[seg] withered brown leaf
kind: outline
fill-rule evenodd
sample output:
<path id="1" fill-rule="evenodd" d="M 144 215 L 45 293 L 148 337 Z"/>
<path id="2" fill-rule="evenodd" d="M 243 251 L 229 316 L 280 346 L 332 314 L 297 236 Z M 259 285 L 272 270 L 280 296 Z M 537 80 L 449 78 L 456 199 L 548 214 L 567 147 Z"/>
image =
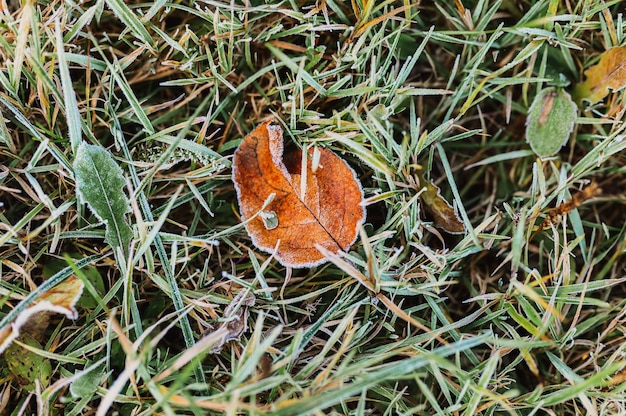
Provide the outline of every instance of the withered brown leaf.
<path id="1" fill-rule="evenodd" d="M 365 219 L 365 210 L 363 204 L 363 191 L 354 171 L 340 158 L 328 149 L 319 149 L 319 158 L 313 167 L 314 149 L 309 150 L 305 158 L 306 166 L 302 168 L 302 151 L 297 151 L 288 155 L 283 159 L 283 141 L 281 128 L 265 121 L 246 137 L 235 152 L 233 163 L 233 177 L 242 218 L 254 244 L 260 249 L 273 254 L 283 265 L 293 267 L 311 267 L 327 261 L 324 255 L 314 247 L 318 244 L 334 253 L 347 250 L 357 238 L 358 229 Z"/>
<path id="2" fill-rule="evenodd" d="M 575 87 L 574 92 L 575 101 L 579 102 L 584 99 L 594 103 L 602 99 L 609 94 L 610 90 L 618 91 L 626 86 L 626 46 L 612 47 L 604 53 L 598 63 L 585 71 L 586 80 Z"/>
<path id="3" fill-rule="evenodd" d="M 50 312 L 61 313 L 72 319 L 78 319 L 78 313 L 75 307 L 76 302 L 80 299 L 84 286 L 81 280 L 74 276 L 70 276 L 64 281 L 41 295 L 41 296 L 36 302 L 20 312 L 16 319 L 4 328 L 0 329 L 0 354 L 19 336 L 21 332 L 25 332 L 33 337 L 38 338 L 48 325 Z"/>
<path id="4" fill-rule="evenodd" d="M 447 232 L 453 234 L 460 234 L 466 231 L 463 223 L 456 214 L 453 207 L 444 199 L 439 188 L 431 182 L 425 179 L 423 173 L 418 173 L 418 177 L 420 181 L 420 185 L 426 188 L 419 197 L 428 211 L 432 214 L 435 225 Z"/>

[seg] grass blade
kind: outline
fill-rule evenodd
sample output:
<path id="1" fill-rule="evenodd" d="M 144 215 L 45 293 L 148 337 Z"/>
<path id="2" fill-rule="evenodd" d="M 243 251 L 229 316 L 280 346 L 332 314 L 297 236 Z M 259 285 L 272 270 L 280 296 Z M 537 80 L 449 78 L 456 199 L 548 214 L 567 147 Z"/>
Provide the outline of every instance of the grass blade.
<path id="1" fill-rule="evenodd" d="M 56 19 L 55 24 L 56 46 L 58 62 L 64 100 L 64 106 L 68 123 L 68 133 L 73 151 L 77 152 L 80 143 L 82 138 L 81 125 L 81 118 L 77 101 L 69 71 L 68 63 L 65 55 L 64 44 L 60 27 L 60 23 Z"/>

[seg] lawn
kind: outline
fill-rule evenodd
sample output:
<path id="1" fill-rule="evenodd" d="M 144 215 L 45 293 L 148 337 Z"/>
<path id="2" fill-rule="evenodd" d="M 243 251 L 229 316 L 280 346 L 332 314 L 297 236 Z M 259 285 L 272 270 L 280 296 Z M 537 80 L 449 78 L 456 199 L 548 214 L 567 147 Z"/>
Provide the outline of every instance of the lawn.
<path id="1" fill-rule="evenodd" d="M 621 1 L 583 0 L 496 1 L 252 0 L 135 3 L 116 0 L 33 2 L 0 1 L 0 415 L 107 415 L 265 415 L 603 415 L 626 414 L 626 330 L 624 170 L 626 94 L 626 24 Z"/>

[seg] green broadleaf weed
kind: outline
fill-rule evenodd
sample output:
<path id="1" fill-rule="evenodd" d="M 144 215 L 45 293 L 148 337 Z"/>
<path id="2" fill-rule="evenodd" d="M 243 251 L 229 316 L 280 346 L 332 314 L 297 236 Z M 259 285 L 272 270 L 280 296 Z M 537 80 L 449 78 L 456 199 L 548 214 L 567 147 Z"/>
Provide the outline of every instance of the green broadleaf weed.
<path id="1" fill-rule="evenodd" d="M 77 185 L 77 190 L 82 202 L 87 204 L 96 217 L 106 225 L 105 241 L 115 248 L 122 248 L 127 254 L 132 236 L 132 230 L 124 216 L 131 211 L 129 200 L 123 190 L 126 183 L 121 169 L 106 150 L 99 146 L 80 143 L 74 163 L 74 172 Z"/>

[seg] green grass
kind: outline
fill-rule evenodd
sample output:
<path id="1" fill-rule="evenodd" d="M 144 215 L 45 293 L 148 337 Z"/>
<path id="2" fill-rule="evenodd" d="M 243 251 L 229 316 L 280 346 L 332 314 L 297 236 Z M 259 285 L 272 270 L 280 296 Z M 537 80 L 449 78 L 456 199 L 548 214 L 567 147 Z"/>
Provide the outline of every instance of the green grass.
<path id="1" fill-rule="evenodd" d="M 113 0 L 89 2 L 10 2 L 0 12 L 0 334 L 44 292 L 74 274 L 87 284 L 74 321 L 55 313 L 0 357 L 0 413 L 9 415 L 44 414 L 74 415 L 223 414 L 461 415 L 622 414 L 626 413 L 624 345 L 626 218 L 624 208 L 624 91 L 613 91 L 599 103 L 580 105 L 572 137 L 556 156 L 542 160 L 532 153 L 524 135 L 527 110 L 540 89 L 556 86 L 570 92 L 606 49 L 624 44 L 626 33 L 620 1 L 389 1 L 231 1 L 135 3 Z M 284 127 L 287 146 L 319 145 L 332 149 L 349 162 L 364 185 L 368 219 L 351 251 L 317 268 L 287 269 L 254 246 L 241 223 L 231 175 L 231 156 L 243 137 L 268 117 Z M 131 225 L 133 238 L 111 236 L 77 191 L 76 156 L 87 144 L 98 145 L 121 169 L 126 185 L 119 201 L 131 211 L 116 210 Z M 438 228 L 424 200 L 419 177 L 433 182 L 456 211 L 467 232 L 456 236 Z M 593 182 L 603 190 L 561 216 L 552 210 Z M 49 375 L 18 376 L 14 366 L 28 370 L 34 361 L 50 363 Z"/>

